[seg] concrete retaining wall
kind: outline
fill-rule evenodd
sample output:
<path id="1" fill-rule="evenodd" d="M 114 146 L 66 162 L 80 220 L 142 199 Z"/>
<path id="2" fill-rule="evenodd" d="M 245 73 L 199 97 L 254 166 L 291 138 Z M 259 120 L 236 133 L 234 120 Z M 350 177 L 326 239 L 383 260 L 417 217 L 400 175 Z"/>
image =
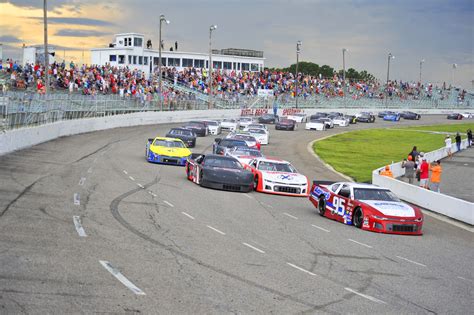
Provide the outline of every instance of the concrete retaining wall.
<path id="1" fill-rule="evenodd" d="M 463 200 L 415 186 L 393 178 L 379 175 L 379 171 L 384 167 L 382 167 L 373 171 L 372 176 L 372 183 L 389 189 L 402 199 L 426 209 L 430 210 L 469 224 L 474 226 L 474 203 Z M 448 155 L 445 147 L 437 150 L 426 153 L 427 161 L 430 162 L 444 158 Z M 400 177 L 404 175 L 404 170 L 401 166 L 401 161 L 390 166 L 395 177 Z M 462 141 L 462 148 L 466 148 L 467 144 L 467 140 Z M 457 151 L 453 143 L 452 152 Z"/>

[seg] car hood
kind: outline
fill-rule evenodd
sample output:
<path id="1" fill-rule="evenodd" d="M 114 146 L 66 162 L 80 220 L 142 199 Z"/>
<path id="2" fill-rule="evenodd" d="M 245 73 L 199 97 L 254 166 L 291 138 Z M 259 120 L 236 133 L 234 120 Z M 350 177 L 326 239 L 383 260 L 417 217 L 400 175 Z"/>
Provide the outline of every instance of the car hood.
<path id="1" fill-rule="evenodd" d="M 378 211 L 387 216 L 402 217 L 415 217 L 415 212 L 414 208 L 402 202 L 385 201 L 371 200 L 359 200 L 362 202 L 374 208 Z"/>
<path id="2" fill-rule="evenodd" d="M 170 156 L 177 157 L 186 157 L 190 155 L 191 155 L 191 151 L 189 149 L 185 148 L 172 148 L 156 146 L 151 146 L 150 149 L 153 153 L 160 155 Z"/>
<path id="3" fill-rule="evenodd" d="M 262 171 L 263 178 L 270 181 L 282 183 L 295 184 L 303 184 L 307 183 L 307 179 L 304 175 L 296 173 L 279 172 L 267 171 Z"/>

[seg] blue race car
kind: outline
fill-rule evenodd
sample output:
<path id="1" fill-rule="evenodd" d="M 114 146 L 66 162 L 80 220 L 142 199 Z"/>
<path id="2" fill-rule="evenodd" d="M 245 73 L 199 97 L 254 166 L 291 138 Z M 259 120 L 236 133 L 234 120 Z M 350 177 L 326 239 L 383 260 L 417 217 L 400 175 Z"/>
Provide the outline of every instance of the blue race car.
<path id="1" fill-rule="evenodd" d="M 400 121 L 401 116 L 400 113 L 390 113 L 385 115 L 384 114 L 383 119 L 385 121 Z"/>

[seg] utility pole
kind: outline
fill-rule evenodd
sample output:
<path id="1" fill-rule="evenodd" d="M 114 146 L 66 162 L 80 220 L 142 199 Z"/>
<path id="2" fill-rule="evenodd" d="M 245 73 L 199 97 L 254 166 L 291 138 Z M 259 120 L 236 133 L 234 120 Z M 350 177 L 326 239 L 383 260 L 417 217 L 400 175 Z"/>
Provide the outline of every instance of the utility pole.
<path id="1" fill-rule="evenodd" d="M 49 62 L 48 41 L 48 32 L 47 23 L 48 25 L 47 18 L 47 0 L 44 0 L 44 4 L 43 8 L 44 14 L 44 48 L 45 78 L 45 94 L 48 94 L 49 88 Z"/>
<path id="2" fill-rule="evenodd" d="M 302 42 L 300 41 L 298 41 L 296 47 L 296 64 L 295 83 L 295 107 L 298 108 L 298 82 L 299 84 L 298 75 L 299 57 L 299 56 L 301 49 Z"/>
<path id="3" fill-rule="evenodd" d="M 158 62 L 159 76 L 159 93 L 160 111 L 163 111 L 162 89 L 162 68 L 161 70 L 162 62 L 162 44 L 161 46 L 162 40 L 162 22 L 164 22 L 169 25 L 170 21 L 166 19 L 164 15 L 162 15 L 164 14 L 160 15 L 159 30 L 159 58 Z"/>
<path id="4" fill-rule="evenodd" d="M 213 90 L 212 87 L 212 31 L 216 30 L 217 29 L 217 25 L 211 25 L 209 29 L 209 69 L 208 73 L 209 77 L 209 102 L 208 107 L 211 108 Z"/>
<path id="5" fill-rule="evenodd" d="M 421 59 L 420 61 L 420 65 L 419 78 L 420 85 L 422 85 L 422 65 L 425 61 L 425 59 Z"/>

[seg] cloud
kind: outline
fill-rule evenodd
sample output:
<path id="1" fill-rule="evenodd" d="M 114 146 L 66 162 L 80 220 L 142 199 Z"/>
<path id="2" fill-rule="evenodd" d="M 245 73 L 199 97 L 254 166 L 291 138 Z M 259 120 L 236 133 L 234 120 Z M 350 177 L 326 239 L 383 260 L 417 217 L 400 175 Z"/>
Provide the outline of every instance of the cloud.
<path id="1" fill-rule="evenodd" d="M 83 18 L 71 17 L 48 17 L 48 23 L 51 24 L 68 24 L 72 25 L 93 26 L 111 26 L 115 25 L 114 23 L 107 21 L 96 19 Z M 41 21 L 42 23 L 43 19 L 44 18 L 40 17 L 30 17 L 29 19 Z"/>
<path id="2" fill-rule="evenodd" d="M 9 3 L 18 7 L 30 8 L 34 9 L 43 8 L 43 1 L 35 0 L 0 0 L 0 3 Z M 48 3 L 48 10 L 49 10 L 69 4 L 79 6 L 74 0 L 49 0 Z"/>
<path id="3" fill-rule="evenodd" d="M 102 37 L 100 36 L 111 35 L 109 34 L 111 33 L 92 30 L 88 30 L 70 29 L 61 29 L 54 34 L 57 36 L 80 37 Z"/>
<path id="4" fill-rule="evenodd" d="M 22 40 L 12 35 L 3 35 L 1 36 L 0 37 L 0 43 L 18 43 L 22 42 Z"/>

